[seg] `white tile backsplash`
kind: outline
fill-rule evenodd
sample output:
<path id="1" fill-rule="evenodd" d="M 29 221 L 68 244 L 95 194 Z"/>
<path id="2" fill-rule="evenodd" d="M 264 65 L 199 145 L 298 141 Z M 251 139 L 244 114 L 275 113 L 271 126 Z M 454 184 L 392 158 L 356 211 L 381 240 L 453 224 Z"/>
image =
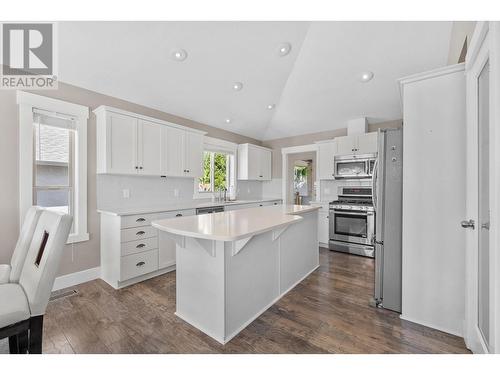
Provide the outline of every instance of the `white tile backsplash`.
<path id="1" fill-rule="evenodd" d="M 190 202 L 193 200 L 194 188 L 194 182 L 193 178 L 181 178 L 169 177 L 165 178 L 141 176 L 99 175 L 97 177 L 97 208 L 112 208 L 116 207 L 125 208 L 150 207 L 157 205 L 161 206 L 173 203 L 186 202 Z M 274 195 L 267 196 L 263 194 L 263 182 L 259 181 L 237 181 L 237 199 L 248 200 L 275 197 Z M 207 199 L 212 198 L 208 194 Z M 281 194 L 275 196 L 279 198 Z"/>
<path id="2" fill-rule="evenodd" d="M 97 175 L 97 208 L 114 207 L 132 208 L 141 207 L 150 207 L 156 205 L 167 205 L 174 202 L 185 201 L 191 201 L 193 198 L 194 187 L 192 178 L 174 178 L 170 177 L 164 178 L 157 177 L 135 176 L 103 175 Z M 124 191 L 128 191 L 128 198 L 124 198 Z"/>
<path id="3" fill-rule="evenodd" d="M 371 179 L 359 179 L 357 180 L 320 180 L 320 194 L 322 202 L 330 202 L 334 200 L 338 199 L 338 191 L 339 187 L 346 186 L 358 186 L 371 187 Z"/>
<path id="4" fill-rule="evenodd" d="M 276 198 L 281 199 L 282 197 L 282 179 L 280 178 L 273 178 L 272 180 L 268 181 L 263 181 L 262 184 L 262 192 L 263 198 Z"/>

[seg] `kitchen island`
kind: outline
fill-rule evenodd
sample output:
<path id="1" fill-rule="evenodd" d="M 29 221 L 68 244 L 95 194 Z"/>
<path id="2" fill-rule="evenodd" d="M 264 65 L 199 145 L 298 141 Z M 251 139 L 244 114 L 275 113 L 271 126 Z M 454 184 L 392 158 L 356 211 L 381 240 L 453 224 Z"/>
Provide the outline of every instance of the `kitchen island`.
<path id="1" fill-rule="evenodd" d="M 319 252 L 317 232 L 318 219 L 317 206 L 280 205 L 278 206 L 250 208 L 233 211 L 153 221 L 152 226 L 168 234 L 176 243 L 176 315 L 224 345 L 319 266 Z"/>

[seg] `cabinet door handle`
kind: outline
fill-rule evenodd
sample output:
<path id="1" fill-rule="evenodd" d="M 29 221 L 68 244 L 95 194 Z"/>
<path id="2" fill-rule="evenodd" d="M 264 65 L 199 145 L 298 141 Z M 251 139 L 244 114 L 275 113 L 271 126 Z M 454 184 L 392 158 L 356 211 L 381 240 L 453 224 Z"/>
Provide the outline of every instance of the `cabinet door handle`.
<path id="1" fill-rule="evenodd" d="M 135 169 L 138 169 L 138 166 L 135 166 Z"/>
<path id="2" fill-rule="evenodd" d="M 176 214 L 176 217 L 179 217 L 184 216 L 180 213 Z"/>
<path id="3" fill-rule="evenodd" d="M 145 265 L 145 262 L 143 261 L 139 262 L 136 264 L 136 267 L 141 267 Z"/>
<path id="4" fill-rule="evenodd" d="M 141 166 L 138 168 L 142 170 L 144 168 Z"/>
<path id="5" fill-rule="evenodd" d="M 136 222 L 142 222 L 146 221 L 146 219 L 141 217 L 141 218 L 136 219 Z"/>
<path id="6" fill-rule="evenodd" d="M 135 247 L 138 248 L 142 248 L 146 246 L 146 245 L 142 243 L 140 244 L 139 244 Z"/>
<path id="7" fill-rule="evenodd" d="M 143 231 L 140 231 L 136 232 L 136 235 L 143 235 L 146 233 Z"/>

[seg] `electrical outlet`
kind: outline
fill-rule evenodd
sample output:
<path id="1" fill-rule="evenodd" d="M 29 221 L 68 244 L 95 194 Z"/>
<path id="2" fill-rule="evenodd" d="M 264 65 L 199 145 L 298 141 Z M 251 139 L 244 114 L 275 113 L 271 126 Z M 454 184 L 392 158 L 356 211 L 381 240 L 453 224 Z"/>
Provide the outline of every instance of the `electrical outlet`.
<path id="1" fill-rule="evenodd" d="M 128 189 L 124 189 L 123 188 L 122 193 L 123 198 L 127 199 L 130 198 L 130 190 Z"/>
<path id="2" fill-rule="evenodd" d="M 179 189 L 174 189 L 174 197 L 177 197 L 175 198 L 179 197 Z"/>

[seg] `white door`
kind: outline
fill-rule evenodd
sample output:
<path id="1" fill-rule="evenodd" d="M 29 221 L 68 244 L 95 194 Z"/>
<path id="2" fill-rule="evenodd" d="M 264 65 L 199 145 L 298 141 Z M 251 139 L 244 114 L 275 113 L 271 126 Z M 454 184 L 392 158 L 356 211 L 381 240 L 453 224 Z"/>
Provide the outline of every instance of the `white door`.
<path id="1" fill-rule="evenodd" d="M 196 133 L 186 132 L 185 137 L 185 162 L 183 170 L 185 171 L 185 176 L 193 177 L 197 177 L 202 176 L 203 150 L 203 135 L 198 134 Z"/>
<path id="2" fill-rule="evenodd" d="M 345 155 L 352 154 L 356 152 L 357 144 L 357 136 L 343 136 L 345 137 L 340 137 L 336 138 L 337 144 L 337 154 L 340 155 Z"/>
<path id="3" fill-rule="evenodd" d="M 255 147 L 248 146 L 248 154 L 247 161 L 248 169 L 248 173 L 247 180 L 257 180 L 261 179 L 261 174 L 261 150 Z"/>
<path id="4" fill-rule="evenodd" d="M 489 177 L 495 166 L 491 158 L 492 152 L 489 144 L 494 144 L 492 117 L 493 111 L 490 104 L 496 102 L 492 100 L 490 65 L 490 39 L 487 22 L 479 25 L 476 29 L 471 50 L 478 53 L 472 53 L 467 62 L 467 108 L 468 112 L 467 133 L 467 219 L 462 222 L 462 227 L 467 228 L 466 257 L 466 325 L 465 340 L 469 348 L 475 353 L 494 352 L 494 315 L 495 311 L 494 278 L 495 271 L 494 264 L 494 247 L 490 246 L 491 238 L 490 224 L 492 213 L 490 202 L 494 199 L 494 181 Z M 479 35 L 485 35 L 480 41 Z"/>
<path id="5" fill-rule="evenodd" d="M 357 149 L 355 153 L 360 154 L 376 153 L 377 151 L 377 139 L 378 133 L 376 132 L 372 132 L 362 135 L 358 135 Z"/>
<path id="6" fill-rule="evenodd" d="M 139 169 L 137 158 L 137 119 L 132 117 L 114 113 L 108 113 L 107 124 L 107 165 L 107 172 L 113 174 L 137 174 Z"/>
<path id="7" fill-rule="evenodd" d="M 164 126 L 150 122 L 141 120 L 138 126 L 138 146 L 139 172 L 140 174 L 161 176 L 161 160 L 162 138 L 162 129 Z"/>
<path id="8" fill-rule="evenodd" d="M 162 162 L 162 174 L 168 176 L 184 176 L 184 142 L 184 137 L 185 131 L 176 128 L 172 128 L 165 126 L 162 130 L 162 139 L 163 143 L 161 160 Z"/>
<path id="9" fill-rule="evenodd" d="M 260 150 L 261 152 L 261 158 L 260 162 L 261 170 L 260 176 L 261 176 L 260 180 L 271 180 L 272 168 L 272 155 L 270 151 L 264 150 Z"/>
<path id="10" fill-rule="evenodd" d="M 320 143 L 318 149 L 319 159 L 318 157 L 319 180 L 334 180 L 334 157 L 337 150 L 336 142 L 329 142 L 327 143 Z"/>

